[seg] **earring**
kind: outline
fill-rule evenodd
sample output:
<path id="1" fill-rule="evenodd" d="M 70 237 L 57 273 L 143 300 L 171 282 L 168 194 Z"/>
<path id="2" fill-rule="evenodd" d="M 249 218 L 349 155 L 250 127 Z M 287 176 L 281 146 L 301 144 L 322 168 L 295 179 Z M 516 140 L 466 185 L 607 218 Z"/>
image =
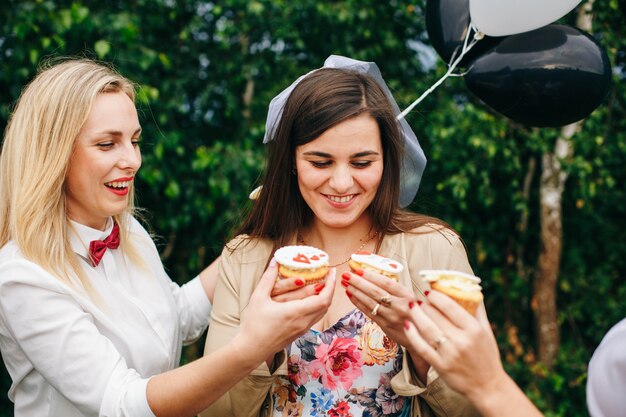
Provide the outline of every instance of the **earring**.
<path id="1" fill-rule="evenodd" d="M 297 175 L 297 171 L 295 167 L 291 169 L 293 170 L 291 171 L 293 175 Z"/>

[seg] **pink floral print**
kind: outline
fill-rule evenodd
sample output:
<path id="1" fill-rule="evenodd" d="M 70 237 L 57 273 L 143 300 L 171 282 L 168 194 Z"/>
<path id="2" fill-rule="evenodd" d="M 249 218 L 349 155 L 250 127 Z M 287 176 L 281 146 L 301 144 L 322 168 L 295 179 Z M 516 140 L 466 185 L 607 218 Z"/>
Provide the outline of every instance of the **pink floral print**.
<path id="1" fill-rule="evenodd" d="M 321 382 L 324 387 L 333 390 L 340 384 L 344 390 L 350 389 L 354 380 L 362 375 L 361 366 L 362 368 L 361 353 L 355 339 L 337 338 L 332 341 L 330 345 L 322 344 L 318 346 L 315 353 L 316 359 L 310 363 L 309 372 L 312 378 L 321 378 Z"/>
<path id="2" fill-rule="evenodd" d="M 273 417 L 408 417 L 410 413 L 410 401 L 394 393 L 390 385 L 391 378 L 399 372 L 402 361 L 402 353 L 395 342 L 388 338 L 376 323 L 370 320 L 358 310 L 354 310 L 324 332 L 310 331 L 294 341 L 288 350 L 288 375 L 279 378 L 272 388 L 273 406 Z"/>

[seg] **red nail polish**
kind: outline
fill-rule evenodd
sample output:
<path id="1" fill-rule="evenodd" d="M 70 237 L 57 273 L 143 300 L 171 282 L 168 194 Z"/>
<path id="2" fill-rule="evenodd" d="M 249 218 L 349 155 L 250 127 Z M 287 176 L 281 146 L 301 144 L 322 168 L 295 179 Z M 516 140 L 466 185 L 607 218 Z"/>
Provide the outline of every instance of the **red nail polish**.
<path id="1" fill-rule="evenodd" d="M 406 330 L 409 330 L 410 328 L 410 324 L 406 319 L 404 322 L 404 326 Z"/>
<path id="2" fill-rule="evenodd" d="M 421 306 L 423 302 L 424 301 L 418 300 L 417 302 L 419 306 Z"/>
<path id="3" fill-rule="evenodd" d="M 295 285 L 298 286 L 302 286 L 304 285 L 304 281 L 301 279 L 296 279 L 295 281 Z"/>
<path id="4" fill-rule="evenodd" d="M 409 303 L 409 309 L 412 309 L 414 307 L 414 303 L 415 302 L 411 301 Z"/>
<path id="5" fill-rule="evenodd" d="M 341 283 L 342 286 L 347 287 L 349 286 L 349 283 L 345 281 L 342 280 Z"/>
<path id="6" fill-rule="evenodd" d="M 364 275 L 364 271 L 361 269 L 357 269 L 353 272 L 357 275 L 362 276 Z"/>
<path id="7" fill-rule="evenodd" d="M 314 288 L 314 291 L 317 293 L 321 292 L 321 291 L 325 286 L 325 284 L 321 283 L 317 284 L 316 284 Z"/>
<path id="8" fill-rule="evenodd" d="M 349 297 L 347 298 L 351 298 L 353 295 L 347 290 L 346 291 L 346 295 Z"/>
<path id="9" fill-rule="evenodd" d="M 342 275 L 342 279 L 348 281 L 350 280 L 350 274 L 348 272 L 344 272 Z"/>
<path id="10" fill-rule="evenodd" d="M 428 296 L 430 292 L 431 291 L 427 290 L 425 292 L 424 290 L 424 295 L 427 296 Z"/>

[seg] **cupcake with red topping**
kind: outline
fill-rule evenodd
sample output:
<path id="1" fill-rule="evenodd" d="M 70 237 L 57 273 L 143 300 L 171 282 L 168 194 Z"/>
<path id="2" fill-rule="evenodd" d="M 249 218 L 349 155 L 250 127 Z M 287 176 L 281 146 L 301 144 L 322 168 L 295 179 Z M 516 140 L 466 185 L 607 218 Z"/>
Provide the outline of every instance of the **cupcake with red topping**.
<path id="1" fill-rule="evenodd" d="M 323 251 L 315 247 L 299 245 L 286 246 L 279 249 L 275 252 L 274 257 L 278 265 L 278 273 L 281 278 L 288 278 L 295 277 L 303 279 L 307 285 L 324 281 L 329 268 L 328 255 Z"/>
<path id="2" fill-rule="evenodd" d="M 388 277 L 397 281 L 399 280 L 399 275 L 404 269 L 403 265 L 397 261 L 384 256 L 365 251 L 359 251 L 359 252 L 352 254 L 349 263 L 350 268 L 354 271 L 358 269 L 365 270 L 371 270 L 380 274 Z"/>

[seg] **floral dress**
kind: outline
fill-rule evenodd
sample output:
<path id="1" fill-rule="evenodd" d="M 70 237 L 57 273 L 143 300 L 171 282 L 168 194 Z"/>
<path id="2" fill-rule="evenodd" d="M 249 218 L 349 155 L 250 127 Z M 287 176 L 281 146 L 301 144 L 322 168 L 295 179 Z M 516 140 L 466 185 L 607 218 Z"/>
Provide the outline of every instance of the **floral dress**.
<path id="1" fill-rule="evenodd" d="M 395 395 L 390 386 L 391 378 L 399 372 L 402 361 L 402 353 L 397 344 L 386 336 L 379 326 L 368 318 L 360 311 L 355 309 L 342 318 L 333 326 L 323 332 L 312 330 L 295 340 L 288 349 L 288 375 L 278 378 L 271 391 L 274 406 L 273 417 L 317 416 L 340 417 L 407 417 L 410 413 L 410 398 Z"/>

